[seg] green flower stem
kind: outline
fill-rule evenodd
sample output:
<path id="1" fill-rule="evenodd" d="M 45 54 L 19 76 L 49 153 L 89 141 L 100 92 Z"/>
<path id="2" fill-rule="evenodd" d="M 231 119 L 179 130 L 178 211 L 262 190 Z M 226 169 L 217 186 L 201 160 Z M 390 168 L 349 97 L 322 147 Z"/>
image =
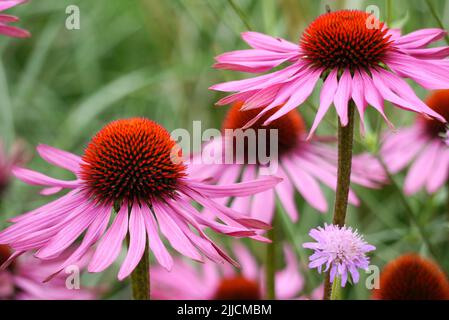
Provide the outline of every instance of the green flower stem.
<path id="1" fill-rule="evenodd" d="M 272 241 L 266 245 L 266 261 L 265 266 L 266 270 L 265 279 L 266 294 L 266 298 L 270 300 L 276 300 L 275 285 L 276 261 L 276 229 L 277 222 L 276 213 L 272 223 L 272 229 L 267 232 L 267 237 Z"/>
<path id="2" fill-rule="evenodd" d="M 132 273 L 131 276 L 132 294 L 134 300 L 150 300 L 150 282 L 149 275 L 150 271 L 149 260 L 149 252 L 148 245 L 147 243 L 144 254 L 139 263 Z"/>
<path id="3" fill-rule="evenodd" d="M 332 288 L 330 298 L 330 300 L 341 300 L 341 292 L 342 288 L 341 287 L 341 281 L 340 276 L 336 276 L 333 283 L 332 284 Z"/>
<path id="4" fill-rule="evenodd" d="M 351 100 L 348 106 L 348 125 L 344 128 L 338 118 L 338 160 L 337 183 L 333 220 L 333 224 L 341 227 L 345 224 L 348 200 L 352 162 L 352 158 L 354 134 L 354 127 L 355 105 L 353 101 Z M 329 272 L 326 273 L 325 281 L 324 300 L 330 299 L 331 291 Z"/>
<path id="5" fill-rule="evenodd" d="M 228 2 L 232 8 L 239 17 L 249 32 L 250 31 L 253 30 L 252 29 L 247 16 L 243 10 L 233 1 L 235 0 L 228 0 Z"/>

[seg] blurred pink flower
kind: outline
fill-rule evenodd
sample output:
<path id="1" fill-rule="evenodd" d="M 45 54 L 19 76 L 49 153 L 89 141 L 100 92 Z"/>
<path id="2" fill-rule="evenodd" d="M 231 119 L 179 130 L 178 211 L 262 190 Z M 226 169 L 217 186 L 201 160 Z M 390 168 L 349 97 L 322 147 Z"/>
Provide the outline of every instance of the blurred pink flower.
<path id="1" fill-rule="evenodd" d="M 24 144 L 20 140 L 14 143 L 8 155 L 8 153 L 5 148 L 2 141 L 0 139 L 0 198 L 6 190 L 9 184 L 11 175 L 12 175 L 12 170 L 14 166 L 23 165 L 27 160 Z"/>
<path id="2" fill-rule="evenodd" d="M 177 261 L 172 271 L 169 272 L 160 267 L 153 268 L 151 272 L 151 298 L 162 300 L 260 300 L 266 297 L 264 286 L 264 271 L 258 264 L 257 260 L 245 246 L 237 243 L 232 247 L 237 260 L 241 266 L 241 273 L 239 273 L 229 265 L 220 265 L 207 262 L 201 265 L 195 266 L 181 259 Z M 295 255 L 291 248 L 285 244 L 284 248 L 285 268 L 276 273 L 275 283 L 276 297 L 281 300 L 304 298 L 300 296 L 304 286 L 304 280 L 299 270 Z"/>
<path id="3" fill-rule="evenodd" d="M 287 63 L 289 65 L 271 73 L 249 79 L 228 82 L 211 86 L 213 90 L 235 93 L 219 101 L 219 106 L 238 101 L 244 101 L 243 110 L 257 109 L 258 113 L 253 122 L 281 104 L 284 105 L 263 122 L 267 124 L 279 118 L 303 103 L 311 94 L 319 79 L 323 77 L 324 83 L 321 92 L 320 105 L 310 132 L 313 133 L 333 102 L 342 125 L 346 126 L 348 122 L 348 104 L 351 99 L 355 102 L 363 125 L 365 111 L 368 105 L 372 106 L 388 121 L 384 112 L 384 101 L 388 101 L 402 109 L 422 113 L 443 121 L 442 117 L 427 106 L 414 92 L 404 79 L 408 77 L 427 89 L 449 89 L 449 60 L 444 59 L 449 55 L 449 47 L 426 48 L 429 44 L 443 38 L 446 32 L 440 29 L 423 29 L 403 36 L 396 30 L 391 30 L 368 13 L 360 11 L 342 10 L 321 15 L 305 30 L 298 45 L 292 42 L 255 32 L 243 32 L 242 37 L 253 49 L 229 52 L 216 57 L 215 68 L 254 73 L 266 72 Z"/>
<path id="4" fill-rule="evenodd" d="M 69 289 L 66 285 L 66 281 L 68 274 L 62 273 L 48 282 L 44 282 L 46 277 L 61 261 L 56 260 L 50 261 L 43 261 L 36 258 L 30 254 L 26 254 L 19 258 L 5 270 L 0 270 L 0 299 L 21 300 L 82 300 L 95 299 L 95 294 L 93 290 L 78 288 Z M 0 264 L 8 259 L 11 253 L 9 248 L 4 245 L 0 245 Z M 83 262 L 76 262 L 72 263 L 81 269 L 84 267 Z"/>
<path id="5" fill-rule="evenodd" d="M 408 194 L 413 194 L 424 188 L 430 193 L 434 193 L 444 186 L 449 179 L 449 150 L 444 141 L 444 135 L 446 132 L 446 126 L 440 122 L 422 117 L 418 117 L 415 122 L 411 127 L 401 129 L 396 132 L 389 133 L 385 136 L 381 150 L 381 154 L 390 172 L 394 174 L 400 171 L 410 164 L 412 164 L 407 174 L 404 185 L 404 191 Z M 431 94 L 427 100 L 427 104 L 433 109 L 449 120 L 449 90 L 440 90 Z"/>
<path id="6" fill-rule="evenodd" d="M 315 250 L 314 254 L 310 256 L 309 269 L 317 268 L 320 274 L 325 265 L 324 273 L 330 270 L 330 281 L 333 282 L 336 276 L 341 277 L 341 284 L 343 288 L 346 284 L 348 279 L 348 273 L 351 275 L 353 283 L 359 282 L 359 274 L 358 269 L 367 269 L 369 266 L 369 259 L 365 254 L 376 249 L 375 247 L 365 242 L 362 236 L 360 235 L 350 227 L 333 225 L 328 225 L 326 223 L 324 228 L 320 227 L 311 230 L 309 234 L 316 242 L 303 243 L 304 248 Z"/>
<path id="7" fill-rule="evenodd" d="M 30 36 L 29 32 L 25 30 L 9 25 L 9 23 L 17 22 L 19 20 L 17 17 L 5 14 L 0 13 L 0 34 L 2 34 L 10 37 L 25 38 Z M 10 8 L 24 3 L 29 0 L 0 0 L 0 12 L 1 12 Z"/>
<path id="8" fill-rule="evenodd" d="M 228 261 L 235 264 L 203 231 L 203 227 L 208 227 L 219 233 L 237 237 L 255 236 L 260 229 L 270 229 L 267 224 L 247 217 L 212 200 L 225 196 L 247 196 L 273 187 L 281 180 L 270 176 L 244 183 L 219 186 L 210 186 L 190 178 L 177 152 L 176 144 L 165 129 L 153 121 L 143 118 L 131 118 L 112 122 L 103 128 L 89 143 L 82 158 L 74 154 L 41 144 L 37 149 L 41 157 L 51 164 L 70 171 L 76 175 L 76 180 L 69 181 L 52 178 L 41 173 L 22 168 L 16 168 L 13 175 L 31 185 L 44 186 L 43 195 L 54 194 L 62 190 L 70 190 L 67 194 L 43 206 L 10 220 L 15 223 L 0 233 L 0 244 L 9 244 L 15 252 L 8 262 L 27 251 L 37 250 L 36 257 L 46 260 L 58 257 L 81 236 L 82 241 L 75 251 L 56 268 L 56 273 L 85 256 L 94 245 L 99 242 L 88 266 L 89 272 L 101 272 L 112 264 L 121 251 L 124 239 L 129 233 L 129 248 L 118 274 L 119 280 L 125 279 L 134 269 L 143 255 L 147 241 L 158 262 L 167 269 L 172 269 L 173 260 L 160 238 L 159 229 L 174 248 L 182 254 L 195 260 L 203 261 L 203 255 L 216 262 Z M 188 200 L 193 200 L 216 212 L 222 222 L 204 218 Z M 118 212 L 110 226 L 111 211 L 114 206 Z M 266 241 L 261 236 L 259 240 Z"/>
<path id="9" fill-rule="evenodd" d="M 268 113 L 246 130 L 255 129 L 257 138 L 259 130 L 278 130 L 278 159 L 272 173 L 283 179 L 274 189 L 270 189 L 250 197 L 241 197 L 233 199 L 226 197 L 216 200 L 224 205 L 230 202 L 230 207 L 239 212 L 248 213 L 252 217 L 270 224 L 276 209 L 276 198 L 292 220 L 296 223 L 299 214 L 295 200 L 296 190 L 309 205 L 320 212 L 324 213 L 328 211 L 328 203 L 320 185 L 320 182 L 334 191 L 337 183 L 337 153 L 335 147 L 328 145 L 336 139 L 327 137 L 316 137 L 307 141 L 305 123 L 297 110 L 292 110 L 284 116 L 273 121 L 267 126 L 263 126 L 263 120 L 271 114 Z M 214 140 L 203 147 L 203 153 L 195 154 L 189 169 L 192 176 L 218 185 L 239 182 L 251 181 L 257 177 L 261 178 L 266 174 L 268 166 L 257 161 L 249 162 L 250 157 L 257 158 L 258 150 L 254 150 L 255 155 L 251 154 L 251 149 L 247 146 L 245 154 L 235 160 L 233 164 L 213 164 L 205 163 L 203 159 L 205 154 L 223 154 L 235 147 L 235 142 L 229 143 L 223 138 Z M 367 154 L 355 156 L 353 160 L 352 182 L 370 188 L 378 188 L 386 179 L 384 171 L 378 161 Z M 255 115 L 256 110 L 240 111 L 241 103 L 237 103 L 232 106 L 223 124 L 223 130 L 230 129 L 235 130 L 239 128 Z M 352 189 L 349 194 L 349 202 L 354 205 L 358 205 L 359 201 Z M 270 151 L 270 142 L 268 138 L 266 149 Z M 213 214 L 207 209 L 206 213 Z M 280 108 L 275 108 L 271 113 Z M 259 145 L 259 140 L 254 143 Z"/>

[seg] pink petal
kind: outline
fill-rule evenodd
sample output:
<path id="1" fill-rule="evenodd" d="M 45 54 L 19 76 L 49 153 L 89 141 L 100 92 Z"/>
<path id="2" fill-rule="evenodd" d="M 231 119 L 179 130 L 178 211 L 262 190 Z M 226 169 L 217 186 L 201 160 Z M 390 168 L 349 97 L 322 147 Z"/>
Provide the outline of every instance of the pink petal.
<path id="1" fill-rule="evenodd" d="M 71 153 L 43 144 L 41 144 L 36 148 L 40 156 L 49 163 L 59 167 L 70 171 L 74 173 L 78 173 L 81 162 L 82 162 L 81 157 Z"/>
<path id="2" fill-rule="evenodd" d="M 345 69 L 339 81 L 337 90 L 335 94 L 334 101 L 335 107 L 340 118 L 342 126 L 346 126 L 348 123 L 348 104 L 350 99 L 352 95 L 352 79 L 350 71 L 347 69 Z"/>
<path id="3" fill-rule="evenodd" d="M 192 245 L 190 241 L 175 222 L 164 207 L 155 201 L 154 206 L 154 212 L 158 220 L 161 231 L 168 240 L 173 248 L 182 254 L 192 259 L 199 261 L 203 260 L 201 255 L 197 252 L 196 248 Z"/>
<path id="4" fill-rule="evenodd" d="M 299 214 L 296 207 L 295 198 L 295 192 L 293 186 L 284 170 L 279 165 L 278 169 L 278 173 L 284 180 L 276 186 L 275 189 L 277 195 L 284 209 L 294 223 L 298 220 Z"/>
<path id="5" fill-rule="evenodd" d="M 446 31 L 442 29 L 433 28 L 423 29 L 413 32 L 401 37 L 393 43 L 401 48 L 411 49 L 424 47 L 433 42 L 437 41 L 441 39 L 446 35 Z"/>
<path id="6" fill-rule="evenodd" d="M 129 246 L 127 254 L 123 263 L 122 264 L 118 274 L 118 278 L 120 281 L 129 276 L 139 263 L 143 257 L 145 250 L 147 238 L 146 233 L 144 219 L 140 207 L 136 204 L 134 204 L 131 209 L 129 224 Z"/>
<path id="7" fill-rule="evenodd" d="M 266 50 L 276 52 L 293 52 L 297 51 L 299 54 L 299 47 L 298 45 L 285 40 L 281 38 L 275 38 L 261 33 L 255 32 L 251 32 L 243 32 L 241 35 L 244 41 L 248 43 L 252 48 L 257 49 Z"/>
<path id="8" fill-rule="evenodd" d="M 166 270 L 170 271 L 173 266 L 173 260 L 170 254 L 167 250 L 160 237 L 158 231 L 158 226 L 149 207 L 143 204 L 142 208 L 142 212 L 149 240 L 149 245 L 154 255 L 157 260 Z"/>
<path id="9" fill-rule="evenodd" d="M 128 208 L 127 204 L 122 204 L 120 210 L 117 214 L 112 224 L 100 241 L 94 254 L 89 264 L 88 269 L 89 272 L 101 272 L 111 265 L 118 256 L 122 248 L 122 243 L 128 231 Z"/>
<path id="10" fill-rule="evenodd" d="M 53 178 L 47 176 L 41 173 L 27 169 L 23 168 L 14 168 L 13 173 L 17 178 L 26 183 L 31 185 L 42 186 L 46 186 L 66 188 L 73 189 L 79 187 L 81 184 L 79 180 L 71 181 L 66 181 Z"/>
<path id="11" fill-rule="evenodd" d="M 425 183 L 427 178 L 431 172 L 433 163 L 438 153 L 438 142 L 433 142 L 420 154 L 414 163 L 411 167 L 406 177 L 404 184 L 404 189 L 405 193 L 409 195 L 414 193 L 418 191 Z"/>
<path id="12" fill-rule="evenodd" d="M 283 162 L 288 173 L 292 181 L 298 190 L 307 202 L 313 207 L 318 210 L 325 213 L 328 209 L 328 205 L 319 185 L 316 181 L 311 175 L 291 161 L 292 160 L 285 158 Z"/>
<path id="13" fill-rule="evenodd" d="M 334 68 L 330 73 L 326 79 L 321 90 L 320 97 L 320 105 L 309 133 L 307 140 L 310 139 L 313 134 L 327 112 L 333 101 L 336 90 L 337 92 L 338 84 L 337 78 L 338 70 Z"/>

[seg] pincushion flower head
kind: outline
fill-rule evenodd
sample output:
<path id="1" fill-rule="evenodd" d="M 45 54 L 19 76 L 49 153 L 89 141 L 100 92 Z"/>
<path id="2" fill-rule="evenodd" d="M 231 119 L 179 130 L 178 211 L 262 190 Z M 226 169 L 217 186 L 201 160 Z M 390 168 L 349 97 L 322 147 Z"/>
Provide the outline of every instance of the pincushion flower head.
<path id="1" fill-rule="evenodd" d="M 315 251 L 310 257 L 309 268 L 316 268 L 321 274 L 324 265 L 324 272 L 330 271 L 330 281 L 333 282 L 337 276 L 341 278 L 341 284 L 344 288 L 350 275 L 354 284 L 359 281 L 359 273 L 358 269 L 366 270 L 369 266 L 369 258 L 366 254 L 376 249 L 375 247 L 367 243 L 359 233 L 350 227 L 334 225 L 329 225 L 325 224 L 324 228 L 320 227 L 311 230 L 309 234 L 316 242 L 303 243 L 303 248 L 311 249 Z"/>
<path id="2" fill-rule="evenodd" d="M 387 264 L 380 276 L 380 285 L 378 289 L 374 290 L 373 295 L 373 299 L 384 300 L 449 300 L 449 282 L 446 275 L 438 265 L 432 261 L 415 254 L 405 254 Z"/>
<path id="3" fill-rule="evenodd" d="M 228 265 L 218 265 L 210 262 L 197 266 L 188 263 L 184 260 L 179 259 L 170 273 L 159 267 L 153 269 L 151 274 L 152 292 L 152 298 L 160 300 L 258 300 L 266 298 L 263 279 L 264 275 L 263 269 L 259 267 L 257 260 L 246 247 L 240 244 L 234 244 L 233 251 L 241 267 L 238 271 Z M 304 280 L 298 269 L 299 267 L 294 253 L 290 246 L 284 245 L 285 268 L 276 272 L 276 298 L 281 299 L 298 299 L 304 286 Z"/>
<path id="4" fill-rule="evenodd" d="M 24 38 L 30 36 L 29 32 L 20 28 L 9 25 L 11 23 L 16 22 L 19 20 L 17 17 L 6 14 L 1 13 L 3 11 L 16 6 L 24 3 L 29 0 L 0 0 L 0 34 L 2 34 L 11 37 Z"/>
<path id="5" fill-rule="evenodd" d="M 218 185 L 232 183 L 239 181 L 250 181 L 256 177 L 263 177 L 268 170 L 266 162 L 261 164 L 259 148 L 266 147 L 261 153 L 269 159 L 278 163 L 272 168 L 273 174 L 283 179 L 275 188 L 255 195 L 251 197 L 227 198 L 219 199 L 224 204 L 230 202 L 232 208 L 240 212 L 248 212 L 251 217 L 270 223 L 276 210 L 276 198 L 293 221 L 297 221 L 299 215 L 295 201 L 295 191 L 297 190 L 307 203 L 315 209 L 323 213 L 328 211 L 328 203 L 321 187 L 321 183 L 335 191 L 337 180 L 337 153 L 335 148 L 329 144 L 336 139 L 328 137 L 315 137 L 310 140 L 306 140 L 306 126 L 298 110 L 293 110 L 280 118 L 273 121 L 267 126 L 262 126 L 263 122 L 269 115 L 283 107 L 277 107 L 242 132 L 242 136 L 252 130 L 256 139 L 252 140 L 255 145 L 252 149 L 247 142 L 242 153 L 237 155 L 237 138 L 226 140 L 226 133 L 223 139 L 215 139 L 203 148 L 203 154 L 196 154 L 189 169 L 192 176 L 212 182 Z M 354 156 L 352 175 L 353 182 L 366 187 L 377 188 L 385 179 L 384 171 L 374 158 L 364 155 Z M 234 133 L 257 114 L 256 110 L 240 111 L 242 103 L 235 103 L 229 111 L 223 123 L 223 132 L 231 129 Z M 214 153 L 221 155 L 225 157 L 230 150 L 235 151 L 232 163 L 221 164 L 205 163 L 201 157 Z M 359 201 L 354 192 L 350 190 L 349 199 L 350 203 L 358 206 Z M 271 139 L 270 130 L 277 130 L 277 139 Z M 265 131 L 266 135 L 260 135 L 259 131 Z"/>
<path id="6" fill-rule="evenodd" d="M 43 261 L 36 258 L 29 254 L 25 254 L 12 263 L 4 270 L 0 270 L 0 300 L 80 300 L 95 299 L 96 295 L 94 290 L 84 288 L 72 289 L 66 287 L 66 280 L 69 275 L 65 273 L 61 273 L 48 282 L 44 282 L 49 273 L 62 261 L 59 259 L 48 261 Z M 4 245 L 0 245 L 0 264 L 4 263 L 11 255 L 11 251 L 9 247 Z M 76 266 L 80 269 L 84 267 L 85 261 L 74 262 L 72 266 Z"/>
<path id="7" fill-rule="evenodd" d="M 229 52 L 216 57 L 215 68 L 254 73 L 262 73 L 284 65 L 279 70 L 253 78 L 214 85 L 211 89 L 219 91 L 235 93 L 217 102 L 221 105 L 237 101 L 244 101 L 243 110 L 256 109 L 258 112 L 253 122 L 278 106 L 284 104 L 263 122 L 268 124 L 300 105 L 310 96 L 319 79 L 323 77 L 324 83 L 321 89 L 320 104 L 310 134 L 314 131 L 333 102 L 342 126 L 348 125 L 348 105 L 351 99 L 357 107 L 363 125 L 363 116 L 367 105 L 371 105 L 386 118 L 384 111 L 384 101 L 388 101 L 399 108 L 412 111 L 444 121 L 443 117 L 426 105 L 414 92 L 404 79 L 408 77 L 427 89 L 449 89 L 449 61 L 444 59 L 449 55 L 449 47 L 426 48 L 430 43 L 440 40 L 446 33 L 442 29 L 424 29 L 402 36 L 396 30 L 391 30 L 368 13 L 355 10 L 342 10 L 321 15 L 305 30 L 298 44 L 255 32 L 243 32 L 242 37 L 252 49 Z"/>
<path id="8" fill-rule="evenodd" d="M 438 121 L 418 116 L 414 124 L 410 127 L 401 129 L 396 132 L 388 133 L 384 138 L 381 150 L 381 154 L 390 172 L 394 174 L 400 171 L 411 164 L 404 183 L 404 191 L 408 194 L 414 194 L 424 187 L 428 193 L 434 193 L 443 187 L 449 179 L 449 150 L 445 141 L 447 128 L 445 124 Z M 432 109 L 444 116 L 446 120 L 449 120 L 449 90 L 440 90 L 432 93 L 427 99 L 427 103 Z"/>
<path id="9" fill-rule="evenodd" d="M 247 196 L 273 187 L 280 180 L 271 176 L 249 182 L 219 186 L 207 185 L 189 178 L 175 143 L 165 129 L 153 121 L 143 118 L 132 118 L 114 121 L 107 125 L 95 135 L 88 145 L 82 157 L 41 144 L 37 149 L 42 158 L 51 164 L 73 172 L 77 180 L 67 181 L 53 178 L 31 170 L 20 168 L 14 170 L 15 176 L 28 184 L 45 187 L 43 194 L 54 194 L 64 189 L 70 191 L 58 199 L 13 219 L 14 224 L 0 233 L 0 243 L 9 245 L 15 251 L 9 261 L 26 251 L 37 250 L 35 256 L 41 259 L 53 259 L 64 253 L 69 246 L 81 237 L 81 241 L 74 252 L 57 267 L 55 273 L 84 256 L 97 243 L 96 249 L 88 265 L 89 272 L 101 272 L 113 263 L 120 253 L 124 239 L 129 235 L 129 248 L 118 274 L 120 280 L 128 276 L 136 267 L 143 256 L 147 243 L 158 262 L 167 269 L 172 269 L 173 259 L 161 239 L 160 232 L 178 252 L 194 260 L 203 261 L 204 256 L 216 262 L 228 261 L 234 263 L 203 231 L 206 226 L 217 232 L 238 237 L 252 236 L 260 229 L 270 228 L 265 223 L 247 217 L 218 203 L 213 199 L 225 196 Z M 221 222 L 203 217 L 190 202 L 191 199 L 216 213 Z"/>

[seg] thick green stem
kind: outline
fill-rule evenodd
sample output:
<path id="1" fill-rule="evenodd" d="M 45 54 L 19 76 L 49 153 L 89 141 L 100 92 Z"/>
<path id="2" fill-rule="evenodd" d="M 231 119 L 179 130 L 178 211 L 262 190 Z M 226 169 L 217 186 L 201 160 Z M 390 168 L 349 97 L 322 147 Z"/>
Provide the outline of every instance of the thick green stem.
<path id="1" fill-rule="evenodd" d="M 271 243 L 267 244 L 266 249 L 266 258 L 265 265 L 266 271 L 265 278 L 266 294 L 266 298 L 270 300 L 276 300 L 275 285 L 276 261 L 276 228 L 275 230 L 277 217 L 273 217 L 272 229 L 267 232 L 267 236 L 271 241 Z"/>
<path id="2" fill-rule="evenodd" d="M 150 282 L 149 275 L 150 271 L 149 260 L 149 252 L 148 245 L 147 243 L 144 254 L 139 263 L 132 273 L 131 275 L 132 293 L 134 300 L 150 300 Z"/>
<path id="3" fill-rule="evenodd" d="M 332 284 L 332 288 L 330 298 L 330 300 L 341 300 L 341 280 L 339 276 L 336 276 Z"/>
<path id="4" fill-rule="evenodd" d="M 337 182 L 336 193 L 333 217 L 333 224 L 340 226 L 345 224 L 348 201 L 351 171 L 354 133 L 354 117 L 355 109 L 354 102 L 351 100 L 348 107 L 348 122 L 347 126 L 343 127 L 339 118 L 338 123 L 338 159 Z M 325 279 L 325 290 L 323 299 L 326 300 L 330 299 L 331 289 L 329 273 L 327 273 Z"/>

